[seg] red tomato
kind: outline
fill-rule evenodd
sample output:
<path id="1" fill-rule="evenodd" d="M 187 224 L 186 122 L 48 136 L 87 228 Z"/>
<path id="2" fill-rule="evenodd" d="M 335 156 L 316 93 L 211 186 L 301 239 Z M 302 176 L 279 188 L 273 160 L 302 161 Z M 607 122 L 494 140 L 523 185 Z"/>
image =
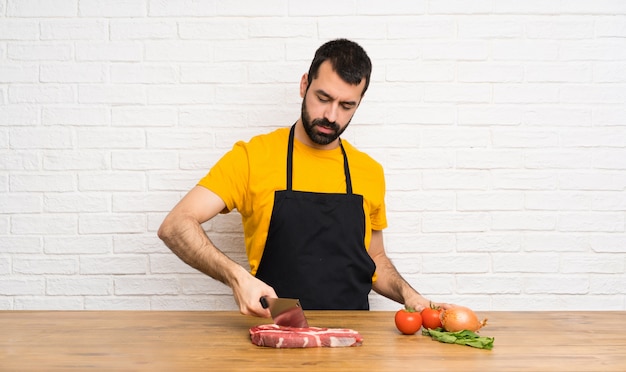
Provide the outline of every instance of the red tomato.
<path id="1" fill-rule="evenodd" d="M 442 326 L 440 316 L 442 309 L 436 308 L 424 308 L 421 313 L 422 320 L 424 328 L 432 329 L 441 328 Z"/>
<path id="2" fill-rule="evenodd" d="M 422 325 L 422 318 L 419 312 L 405 309 L 401 309 L 396 312 L 395 317 L 395 323 L 398 330 L 402 333 L 407 335 L 411 335 L 416 333 L 420 329 Z"/>

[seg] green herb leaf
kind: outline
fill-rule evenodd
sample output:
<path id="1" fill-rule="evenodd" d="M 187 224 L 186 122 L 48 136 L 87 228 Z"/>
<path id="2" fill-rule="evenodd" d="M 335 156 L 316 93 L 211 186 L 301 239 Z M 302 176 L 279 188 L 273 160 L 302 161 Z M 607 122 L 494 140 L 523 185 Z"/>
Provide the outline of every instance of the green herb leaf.
<path id="1" fill-rule="evenodd" d="M 480 336 L 474 332 L 466 330 L 455 332 L 447 332 L 440 328 L 434 330 L 424 328 L 422 332 L 423 335 L 428 336 L 437 341 L 445 343 L 451 343 L 469 346 L 477 348 L 491 350 L 493 347 L 494 341 L 494 337 L 488 337 Z"/>

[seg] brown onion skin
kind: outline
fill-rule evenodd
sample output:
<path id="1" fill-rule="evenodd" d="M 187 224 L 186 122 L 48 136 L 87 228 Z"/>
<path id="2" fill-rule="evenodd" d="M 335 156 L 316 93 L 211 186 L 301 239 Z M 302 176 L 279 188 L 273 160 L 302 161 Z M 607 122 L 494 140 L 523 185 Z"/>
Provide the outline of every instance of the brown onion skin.
<path id="1" fill-rule="evenodd" d="M 464 330 L 467 330 L 475 332 L 487 324 L 487 319 L 485 319 L 481 322 L 473 311 L 467 307 L 459 306 L 455 306 L 445 310 L 440 314 L 442 324 L 444 329 L 449 332 L 456 332 Z"/>

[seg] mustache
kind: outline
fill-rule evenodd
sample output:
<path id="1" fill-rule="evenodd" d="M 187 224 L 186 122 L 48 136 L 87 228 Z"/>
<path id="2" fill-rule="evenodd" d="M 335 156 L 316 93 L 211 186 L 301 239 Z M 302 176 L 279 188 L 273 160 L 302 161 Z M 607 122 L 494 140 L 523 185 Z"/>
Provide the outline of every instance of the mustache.
<path id="1" fill-rule="evenodd" d="M 311 124 L 321 126 L 328 128 L 338 131 L 340 129 L 339 125 L 335 122 L 331 122 L 325 118 L 319 118 L 313 120 Z"/>

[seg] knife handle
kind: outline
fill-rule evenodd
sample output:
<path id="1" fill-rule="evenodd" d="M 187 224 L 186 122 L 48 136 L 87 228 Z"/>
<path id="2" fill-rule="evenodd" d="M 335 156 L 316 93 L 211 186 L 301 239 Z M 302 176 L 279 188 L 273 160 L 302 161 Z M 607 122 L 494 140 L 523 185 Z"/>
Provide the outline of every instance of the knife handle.
<path id="1" fill-rule="evenodd" d="M 263 297 L 260 297 L 260 302 L 263 308 L 266 309 L 269 307 L 269 302 L 268 304 L 267 300 L 265 296 L 261 296 Z"/>

